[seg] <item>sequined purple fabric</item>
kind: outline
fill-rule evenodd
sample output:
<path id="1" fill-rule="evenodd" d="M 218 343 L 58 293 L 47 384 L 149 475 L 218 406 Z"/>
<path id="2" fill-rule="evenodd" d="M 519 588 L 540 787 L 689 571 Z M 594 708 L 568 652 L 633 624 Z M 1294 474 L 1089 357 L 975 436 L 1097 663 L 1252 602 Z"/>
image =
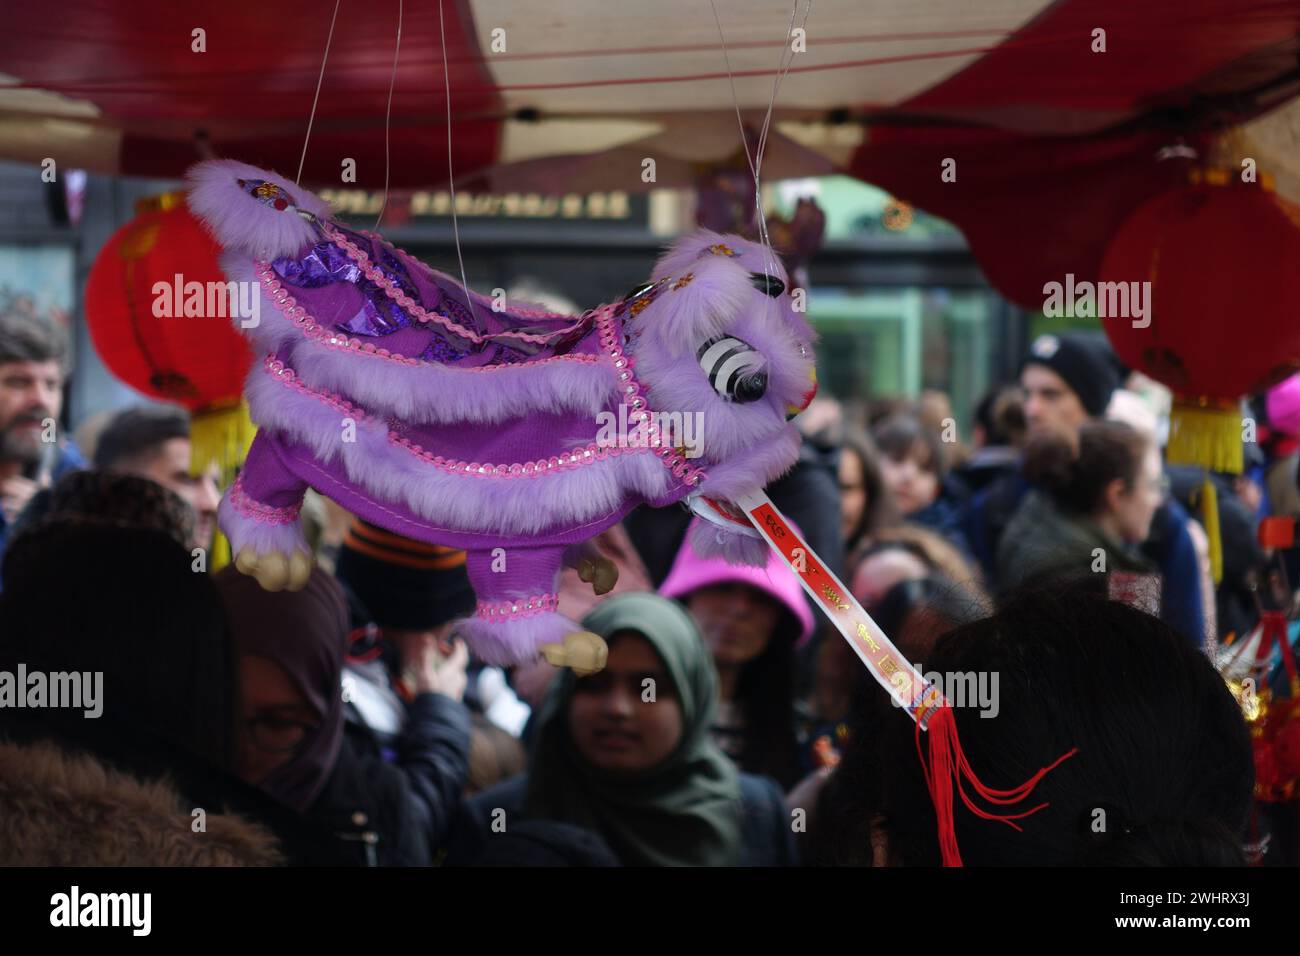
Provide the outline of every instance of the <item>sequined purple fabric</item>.
<path id="1" fill-rule="evenodd" d="M 399 354 L 415 355 L 425 361 L 474 367 L 520 364 L 546 354 L 565 354 L 592 331 L 593 323 L 590 314 L 574 329 L 547 345 L 522 340 L 510 333 L 525 332 L 541 336 L 554 332 L 558 324 L 569 325 L 574 320 L 566 316 L 540 317 L 527 324 L 485 311 L 476 303 L 472 310 L 466 303 L 463 290 L 445 277 L 425 272 L 417 282 L 400 256 L 388 245 L 336 224 L 335 228 L 369 255 L 371 264 L 401 291 L 428 311 L 438 313 L 459 326 L 485 337 L 477 344 L 437 324 L 417 320 L 365 274 L 362 268 L 340 247 L 329 241 L 316 242 L 304 255 L 279 257 L 270 265 L 287 285 L 319 291 L 340 283 L 351 284 L 361 295 L 361 307 L 351 316 L 333 327 L 349 335 L 378 338 L 409 330 L 407 340 Z"/>
<path id="2" fill-rule="evenodd" d="M 363 297 L 362 306 L 350 319 L 336 324 L 337 329 L 354 336 L 383 337 L 401 330 L 415 327 L 428 334 L 429 341 L 420 356 L 428 361 L 451 362 L 463 358 L 469 350 L 450 341 L 452 333 L 416 324 L 407 312 L 362 273 L 361 269 L 337 246 L 330 242 L 321 242 L 314 245 L 308 253 L 300 258 L 282 257 L 271 265 L 287 284 L 304 288 L 318 289 L 334 283 L 344 282 L 354 285 Z M 424 300 L 412 282 L 403 264 L 386 246 L 380 245 L 374 260 L 378 268 L 407 295 L 418 301 Z M 351 233 L 348 237 L 355 242 L 369 244 L 363 237 Z"/>
<path id="3" fill-rule="evenodd" d="M 318 288 L 331 283 L 341 281 L 356 283 L 361 275 L 359 267 L 352 263 L 341 250 L 330 242 L 321 242 L 316 244 L 308 254 L 300 259 L 281 257 L 272 264 L 274 269 L 286 282 L 299 287 Z"/>

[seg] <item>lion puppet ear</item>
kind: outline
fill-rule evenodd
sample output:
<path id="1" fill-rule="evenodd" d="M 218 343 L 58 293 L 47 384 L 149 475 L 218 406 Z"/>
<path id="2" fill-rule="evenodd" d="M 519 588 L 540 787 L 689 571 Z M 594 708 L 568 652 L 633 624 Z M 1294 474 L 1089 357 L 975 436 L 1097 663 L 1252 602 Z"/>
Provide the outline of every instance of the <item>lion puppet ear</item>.
<path id="1" fill-rule="evenodd" d="M 730 257 L 705 255 L 682 266 L 676 274 L 669 274 L 664 288 L 637 319 L 647 335 L 652 337 L 673 357 L 693 355 L 701 343 L 715 338 L 732 326 L 744 310 L 767 298 L 756 290 L 746 269 Z M 663 277 L 656 268 L 656 278 Z M 671 251 L 665 259 L 674 257 Z"/>
<path id="2" fill-rule="evenodd" d="M 189 208 L 223 249 L 268 260 L 295 253 L 304 245 L 316 241 L 318 234 L 315 222 L 328 220 L 332 210 L 327 202 L 273 172 L 233 160 L 209 160 L 191 167 L 186 176 Z"/>

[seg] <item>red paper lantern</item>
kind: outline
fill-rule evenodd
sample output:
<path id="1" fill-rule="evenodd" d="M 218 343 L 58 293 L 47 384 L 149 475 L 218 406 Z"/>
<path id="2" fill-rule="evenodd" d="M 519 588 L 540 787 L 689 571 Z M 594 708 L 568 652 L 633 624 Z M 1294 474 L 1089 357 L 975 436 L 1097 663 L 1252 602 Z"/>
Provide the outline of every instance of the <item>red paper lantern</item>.
<path id="1" fill-rule="evenodd" d="M 192 410 L 238 402 L 252 358 L 248 345 L 235 328 L 228 301 L 220 291 L 226 281 L 218 264 L 219 247 L 185 207 L 183 193 L 171 193 L 137 204 L 137 217 L 113 234 L 96 259 L 88 279 L 85 310 L 91 338 L 100 357 L 116 377 L 151 397 L 184 405 Z"/>
<path id="2" fill-rule="evenodd" d="M 1169 386 L 1175 394 L 1168 452 L 1170 460 L 1225 471 L 1241 471 L 1242 451 L 1241 396 L 1260 391 L 1300 368 L 1300 323 L 1294 314 L 1300 295 L 1300 210 L 1278 197 L 1263 183 L 1242 183 L 1238 175 L 1214 170 L 1194 173 L 1192 183 L 1164 192 L 1144 203 L 1122 224 L 1108 248 L 1101 267 L 1101 283 L 1126 283 L 1131 305 L 1126 314 L 1104 316 L 1102 325 L 1122 362 Z M 1134 317 L 1133 294 L 1142 294 L 1142 283 L 1149 283 L 1145 317 Z M 1118 287 L 1097 286 L 1098 306 Z"/>

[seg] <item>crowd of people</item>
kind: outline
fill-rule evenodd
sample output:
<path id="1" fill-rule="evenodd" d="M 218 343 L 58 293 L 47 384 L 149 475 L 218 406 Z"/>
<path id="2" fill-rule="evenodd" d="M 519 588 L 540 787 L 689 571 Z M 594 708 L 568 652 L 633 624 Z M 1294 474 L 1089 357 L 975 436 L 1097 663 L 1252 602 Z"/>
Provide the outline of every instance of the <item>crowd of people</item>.
<path id="1" fill-rule="evenodd" d="M 195 569 L 194 552 L 212 544 L 219 491 L 215 472 L 193 461 L 185 412 L 154 406 L 123 410 L 73 440 L 46 427 L 60 418 L 67 349 L 52 325 L 0 316 L 0 671 L 103 673 L 103 715 L 53 708 L 0 707 L 0 862 L 12 864 L 657 865 L 936 865 L 941 857 L 936 816 L 908 714 L 895 707 L 775 554 L 764 568 L 737 566 L 693 551 L 685 509 L 640 509 L 592 542 L 621 572 L 608 596 L 566 570 L 559 609 L 608 642 L 607 666 L 586 677 L 536 661 L 505 670 L 477 662 L 457 635 L 457 620 L 475 609 L 463 553 L 406 539 L 311 500 L 317 566 L 304 590 L 267 592 L 232 567 Z M 821 399 L 803 415 L 804 454 L 768 493 L 918 670 L 995 676 L 992 706 L 954 710 L 966 759 L 991 786 L 1013 787 L 1068 751 L 1074 755 L 1038 781 L 1034 802 L 1048 805 L 1008 828 L 957 805 L 954 827 L 968 864 L 1294 864 L 1294 805 L 1256 802 L 1251 742 L 1241 707 L 1212 663 L 1219 647 L 1249 633 L 1297 555 L 1262 551 L 1254 534 L 1262 517 L 1299 515 L 1300 391 L 1288 383 L 1261 399 L 1244 475 L 1208 475 L 1218 494 L 1206 502 L 1204 475 L 1164 464 L 1159 410 L 1097 335 L 1070 333 L 1037 338 L 1014 380 L 991 388 L 968 423 L 955 423 L 943 395 L 851 406 Z"/>

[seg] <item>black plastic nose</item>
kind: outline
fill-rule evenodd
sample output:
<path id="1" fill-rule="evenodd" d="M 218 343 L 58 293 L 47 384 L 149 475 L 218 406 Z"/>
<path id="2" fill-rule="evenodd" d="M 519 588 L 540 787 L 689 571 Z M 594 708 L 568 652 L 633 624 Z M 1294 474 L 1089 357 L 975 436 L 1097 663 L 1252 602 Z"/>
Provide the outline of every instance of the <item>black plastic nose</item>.
<path id="1" fill-rule="evenodd" d="M 774 298 L 779 296 L 785 291 L 785 286 L 779 278 L 762 273 L 750 273 L 751 282 L 755 288 Z"/>
<path id="2" fill-rule="evenodd" d="M 732 394 L 733 400 L 739 403 L 749 403 L 759 400 L 765 395 L 767 386 L 767 375 L 763 371 L 756 374 L 742 378 L 735 385 Z"/>

